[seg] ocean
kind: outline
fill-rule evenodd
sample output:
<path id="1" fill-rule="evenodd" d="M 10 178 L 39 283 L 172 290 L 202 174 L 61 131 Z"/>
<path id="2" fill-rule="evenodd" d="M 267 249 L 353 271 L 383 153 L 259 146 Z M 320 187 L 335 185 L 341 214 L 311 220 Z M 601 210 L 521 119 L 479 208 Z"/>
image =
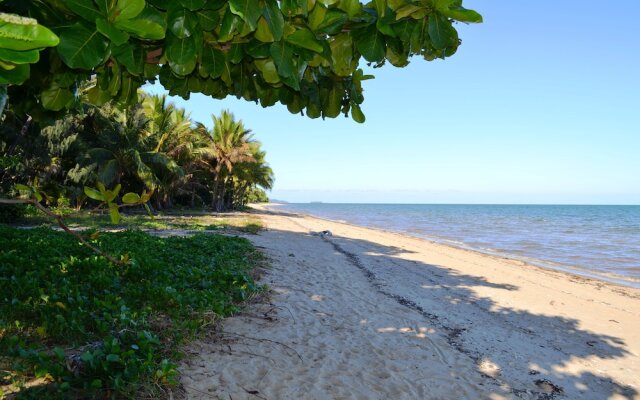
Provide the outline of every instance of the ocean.
<path id="1" fill-rule="evenodd" d="M 276 206 L 280 210 L 306 214 L 368 227 L 384 229 L 455 246 L 520 260 L 533 264 L 634 287 L 640 287 L 640 206 L 574 205 L 476 205 L 388 204 L 289 203 Z"/>

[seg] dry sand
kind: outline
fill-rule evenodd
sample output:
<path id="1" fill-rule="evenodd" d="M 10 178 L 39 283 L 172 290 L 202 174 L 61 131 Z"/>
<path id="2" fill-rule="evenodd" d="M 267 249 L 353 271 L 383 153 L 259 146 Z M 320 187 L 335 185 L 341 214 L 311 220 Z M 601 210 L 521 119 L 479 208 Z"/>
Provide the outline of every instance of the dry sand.
<path id="1" fill-rule="evenodd" d="M 303 216 L 259 209 L 255 210 L 269 229 L 247 237 L 269 257 L 271 266 L 261 279 L 273 289 L 269 299 L 224 322 L 223 331 L 218 339 L 195 342 L 187 351 L 192 355 L 181 365 L 182 381 L 190 399 L 504 399 L 640 399 L 640 290 L 618 286 L 401 235 Z M 332 236 L 317 233 L 328 229 Z"/>

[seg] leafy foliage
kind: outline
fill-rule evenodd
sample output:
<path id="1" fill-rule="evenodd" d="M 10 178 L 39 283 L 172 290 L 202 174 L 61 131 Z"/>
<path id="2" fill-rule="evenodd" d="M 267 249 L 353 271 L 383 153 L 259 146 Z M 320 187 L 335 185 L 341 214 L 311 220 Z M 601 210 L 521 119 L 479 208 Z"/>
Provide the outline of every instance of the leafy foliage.
<path id="1" fill-rule="evenodd" d="M 12 87 L 10 96 L 15 105 L 33 115 L 40 106 L 54 111 L 70 105 L 82 82 L 96 74 L 97 84 L 80 93 L 99 106 L 112 97 L 125 105 L 135 102 L 137 88 L 159 76 L 161 83 L 173 94 L 188 98 L 193 91 L 221 99 L 231 95 L 269 107 L 279 102 L 295 113 L 306 111 L 309 117 L 336 117 L 341 113 L 350 114 L 358 123 L 365 120 L 359 105 L 364 101 L 362 81 L 371 78 L 359 68 L 362 59 L 379 67 L 387 62 L 397 67 L 405 66 L 413 55 L 420 55 L 426 60 L 449 57 L 455 53 L 460 43 L 454 22 L 481 22 L 481 16 L 474 11 L 463 8 L 461 0 L 373 0 L 364 4 L 357 0 L 211 0 L 177 1 L 142 0 L 114 1 L 72 0 L 64 2 L 51 0 L 6 0 L 0 4 L 0 12 L 15 14 L 4 18 L 34 17 L 41 25 L 36 25 L 38 34 L 28 39 L 36 43 L 16 54 L 10 34 L 18 29 L 13 25 L 0 25 L 0 73 L 7 83 L 22 83 L 22 88 Z M 43 51 L 38 62 L 37 57 L 41 49 L 48 46 L 56 48 Z M 42 25 L 52 29 L 55 35 L 48 33 Z"/>
<path id="2" fill-rule="evenodd" d="M 237 310 L 237 304 L 258 289 L 247 274 L 256 256 L 252 247 L 246 239 L 210 235 L 158 238 L 136 231 L 100 234 L 94 242 L 110 253 L 128 257 L 131 261 L 125 266 L 115 266 L 102 257 L 97 257 L 70 236 L 44 228 L 17 230 L 0 225 L 0 284 L 3 290 L 0 296 L 0 354 L 11 357 L 13 376 L 0 376 L 0 384 L 8 379 L 18 385 L 34 378 L 42 378 L 48 384 L 23 390 L 20 395 L 38 398 L 109 397 L 113 394 L 134 396 L 136 389 L 151 381 L 164 385 L 176 382 L 175 351 L 184 338 L 214 318 L 225 316 Z"/>
<path id="3" fill-rule="evenodd" d="M 117 203 L 121 202 L 129 205 L 150 202 L 157 210 L 169 208 L 179 204 L 194 206 L 206 203 L 220 211 L 240 207 L 246 203 L 246 194 L 249 189 L 259 186 L 268 189 L 273 185 L 273 172 L 266 162 L 266 156 L 260 145 L 231 113 L 225 112 L 214 118 L 214 129 L 208 130 L 203 124 L 195 124 L 184 110 L 176 107 L 163 96 L 144 96 L 141 103 L 122 111 L 110 102 L 100 107 L 86 105 L 43 128 L 37 123 L 26 124 L 11 111 L 5 115 L 5 122 L 0 129 L 0 154 L 8 166 L 0 172 L 0 185 L 8 196 L 15 195 L 16 184 L 22 185 L 21 194 L 43 198 L 49 206 L 74 205 L 79 208 L 83 205 L 105 203 L 115 220 L 119 218 Z"/>

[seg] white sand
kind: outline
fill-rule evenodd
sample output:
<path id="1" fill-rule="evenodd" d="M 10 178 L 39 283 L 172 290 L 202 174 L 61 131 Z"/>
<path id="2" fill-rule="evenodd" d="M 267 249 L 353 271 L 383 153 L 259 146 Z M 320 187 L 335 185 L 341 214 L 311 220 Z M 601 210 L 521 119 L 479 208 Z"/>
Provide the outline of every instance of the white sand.
<path id="1" fill-rule="evenodd" d="M 271 267 L 262 278 L 273 290 L 269 303 L 252 305 L 246 312 L 225 321 L 222 338 L 200 341 L 186 349 L 191 355 L 181 367 L 182 380 L 190 399 L 488 399 L 511 398 L 534 399 L 640 399 L 640 290 L 613 285 L 400 235 L 302 216 L 264 211 L 259 211 L 269 230 L 247 237 L 271 259 Z M 324 230 L 332 231 L 330 238 L 314 234 Z"/>

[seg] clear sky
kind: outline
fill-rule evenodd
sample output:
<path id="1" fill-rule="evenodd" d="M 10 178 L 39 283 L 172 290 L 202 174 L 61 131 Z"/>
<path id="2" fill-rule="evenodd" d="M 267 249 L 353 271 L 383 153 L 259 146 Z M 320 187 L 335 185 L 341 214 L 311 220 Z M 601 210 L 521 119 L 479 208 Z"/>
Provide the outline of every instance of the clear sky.
<path id="1" fill-rule="evenodd" d="M 335 120 L 312 119 L 290 114 L 282 104 L 267 108 L 234 98 L 222 101 L 194 94 L 188 102 L 175 98 L 175 102 L 191 111 L 193 119 L 212 125 L 210 115 L 229 108 L 261 141 L 277 179 L 270 197 L 291 202 L 507 203 L 640 204 L 640 26 L 637 21 L 640 10 L 640 0 L 608 2 L 568 0 L 540 0 L 533 2 L 506 0 L 465 0 L 463 4 L 484 14 L 484 24 L 457 26 L 463 43 L 454 57 L 430 62 L 415 57 L 408 67 L 400 69 L 388 65 L 373 72 L 377 79 L 364 82 L 366 123 L 358 124 L 341 116 Z"/>

